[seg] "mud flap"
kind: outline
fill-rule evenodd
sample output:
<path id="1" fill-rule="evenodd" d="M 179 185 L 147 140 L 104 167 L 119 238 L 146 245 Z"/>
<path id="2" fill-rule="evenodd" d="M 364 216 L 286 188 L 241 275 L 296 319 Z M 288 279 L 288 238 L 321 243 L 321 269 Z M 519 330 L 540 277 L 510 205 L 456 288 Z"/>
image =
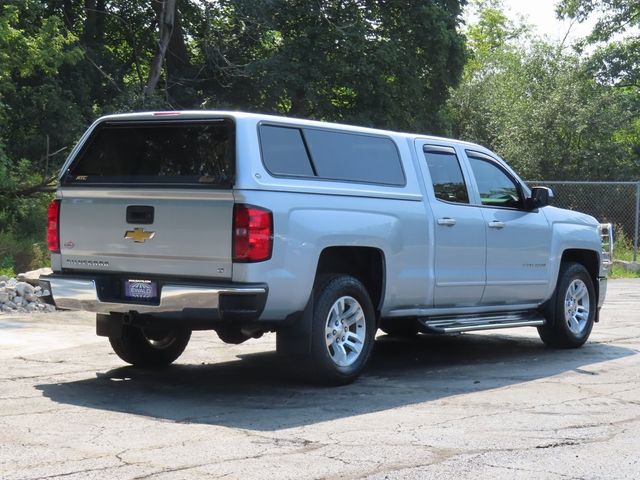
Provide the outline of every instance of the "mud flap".
<path id="1" fill-rule="evenodd" d="M 314 295 L 312 294 L 310 299 L 303 311 L 290 315 L 276 333 L 276 349 L 279 354 L 292 355 L 309 355 L 311 352 L 311 342 Z"/>
<path id="2" fill-rule="evenodd" d="M 96 315 L 96 336 L 121 338 L 122 334 L 124 322 L 124 316 L 112 314 L 97 314 Z"/>

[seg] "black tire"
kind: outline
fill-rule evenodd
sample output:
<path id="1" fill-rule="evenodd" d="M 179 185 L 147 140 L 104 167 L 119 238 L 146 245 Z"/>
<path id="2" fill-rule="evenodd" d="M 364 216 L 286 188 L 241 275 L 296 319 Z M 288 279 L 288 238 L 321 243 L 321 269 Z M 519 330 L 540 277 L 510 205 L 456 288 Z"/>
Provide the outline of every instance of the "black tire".
<path id="1" fill-rule="evenodd" d="M 597 302 L 593 281 L 585 267 L 581 264 L 574 262 L 566 262 L 561 265 L 555 293 L 545 309 L 546 325 L 538 327 L 538 332 L 545 345 L 554 348 L 576 348 L 582 346 L 587 340 L 592 330 L 596 314 Z M 584 287 L 588 299 L 583 296 L 580 301 L 575 300 Z M 588 305 L 588 314 L 584 309 Z M 575 296 L 572 292 L 576 292 Z"/>
<path id="2" fill-rule="evenodd" d="M 391 336 L 409 338 L 416 336 L 420 332 L 420 327 L 416 319 L 412 318 L 408 319 L 402 318 L 391 318 L 389 319 L 382 319 L 379 327 L 383 332 Z"/>
<path id="3" fill-rule="evenodd" d="M 376 321 L 374 308 L 367 290 L 357 278 L 347 275 L 328 275 L 318 279 L 314 291 L 314 304 L 311 334 L 311 352 L 307 368 L 307 375 L 316 383 L 335 385 L 343 385 L 353 382 L 364 369 L 371 355 L 376 331 Z M 329 322 L 338 324 L 328 329 Z M 355 350 L 351 345 L 356 346 Z M 343 313 L 339 313 L 344 308 Z"/>
<path id="4" fill-rule="evenodd" d="M 144 330 L 128 325 L 123 325 L 120 333 L 115 333 L 109 336 L 110 343 L 115 353 L 124 361 L 138 367 L 154 368 L 166 366 L 175 361 L 184 351 L 190 339 L 191 330 Z"/>

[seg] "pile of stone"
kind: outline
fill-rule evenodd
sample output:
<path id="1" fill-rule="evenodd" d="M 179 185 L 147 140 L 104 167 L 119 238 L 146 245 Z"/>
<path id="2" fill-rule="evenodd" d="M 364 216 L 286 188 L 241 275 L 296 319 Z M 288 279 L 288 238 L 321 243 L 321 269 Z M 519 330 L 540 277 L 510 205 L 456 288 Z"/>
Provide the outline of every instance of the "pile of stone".
<path id="1" fill-rule="evenodd" d="M 44 290 L 37 284 L 37 280 L 29 279 L 23 275 L 19 275 L 18 278 L 11 278 L 0 274 L 0 314 L 7 313 L 19 313 L 48 312 L 55 311 L 56 308 L 43 302 L 42 298 L 50 295 L 49 290 Z"/>

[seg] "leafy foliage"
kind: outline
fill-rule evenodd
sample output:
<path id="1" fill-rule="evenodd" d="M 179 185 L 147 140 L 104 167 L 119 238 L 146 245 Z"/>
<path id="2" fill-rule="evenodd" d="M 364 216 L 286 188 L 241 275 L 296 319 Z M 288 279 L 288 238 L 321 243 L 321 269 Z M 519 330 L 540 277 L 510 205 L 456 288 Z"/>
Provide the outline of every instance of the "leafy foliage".
<path id="1" fill-rule="evenodd" d="M 583 43 L 580 48 L 586 43 L 598 46 L 591 63 L 591 67 L 598 79 L 604 83 L 640 88 L 640 36 L 637 31 L 640 26 L 640 3 L 636 0 L 562 0 L 558 5 L 557 10 L 558 16 L 562 18 L 571 18 L 581 22 L 596 14 L 598 19 L 592 32 Z"/>
<path id="2" fill-rule="evenodd" d="M 469 28 L 472 61 L 467 64 L 463 83 L 453 93 L 449 105 L 457 136 L 487 145 L 509 160 L 524 177 L 529 179 L 614 180 L 640 177 L 640 138 L 637 134 L 637 115 L 639 103 L 624 91 L 595 81 L 590 68 L 591 60 L 565 51 L 557 45 L 534 39 L 525 46 L 509 40 L 524 27 L 511 24 L 496 9 L 501 4 L 494 2 L 481 10 L 478 23 Z"/>
<path id="3" fill-rule="evenodd" d="M 464 65 L 464 42 L 456 27 L 460 13 L 460 2 L 419 2 L 364 0 L 311 2 L 296 0 L 250 1 L 224 0 L 220 11 L 208 11 L 212 20 L 202 45 L 208 71 L 217 78 L 205 105 L 224 104 L 326 120 L 335 120 L 396 129 L 425 130 L 441 130 L 442 124 L 439 113 L 449 87 L 457 83 Z"/>

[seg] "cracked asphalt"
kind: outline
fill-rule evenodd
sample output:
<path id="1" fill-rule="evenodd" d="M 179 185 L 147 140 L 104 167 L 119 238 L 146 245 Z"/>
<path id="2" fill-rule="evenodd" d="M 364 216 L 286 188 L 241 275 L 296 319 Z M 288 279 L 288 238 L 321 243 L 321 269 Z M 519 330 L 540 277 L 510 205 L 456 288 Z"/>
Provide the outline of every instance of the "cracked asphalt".
<path id="1" fill-rule="evenodd" d="M 356 384 L 337 388 L 321 388 L 305 385 L 289 373 L 287 361 L 275 355 L 274 334 L 236 346 L 222 344 L 213 332 L 196 332 L 179 362 L 167 370 L 147 372 L 127 367 L 112 353 L 107 340 L 94 335 L 94 320 L 91 314 L 63 312 L 25 316 L 0 315 L 0 479 L 277 479 L 329 478 L 414 479 L 542 478 L 547 479 L 638 479 L 640 473 L 640 280 L 610 280 L 608 300 L 589 342 L 581 350 L 553 351 L 543 347 L 533 328 L 443 337 L 425 336 L 403 341 L 379 334 L 369 370 Z"/>

